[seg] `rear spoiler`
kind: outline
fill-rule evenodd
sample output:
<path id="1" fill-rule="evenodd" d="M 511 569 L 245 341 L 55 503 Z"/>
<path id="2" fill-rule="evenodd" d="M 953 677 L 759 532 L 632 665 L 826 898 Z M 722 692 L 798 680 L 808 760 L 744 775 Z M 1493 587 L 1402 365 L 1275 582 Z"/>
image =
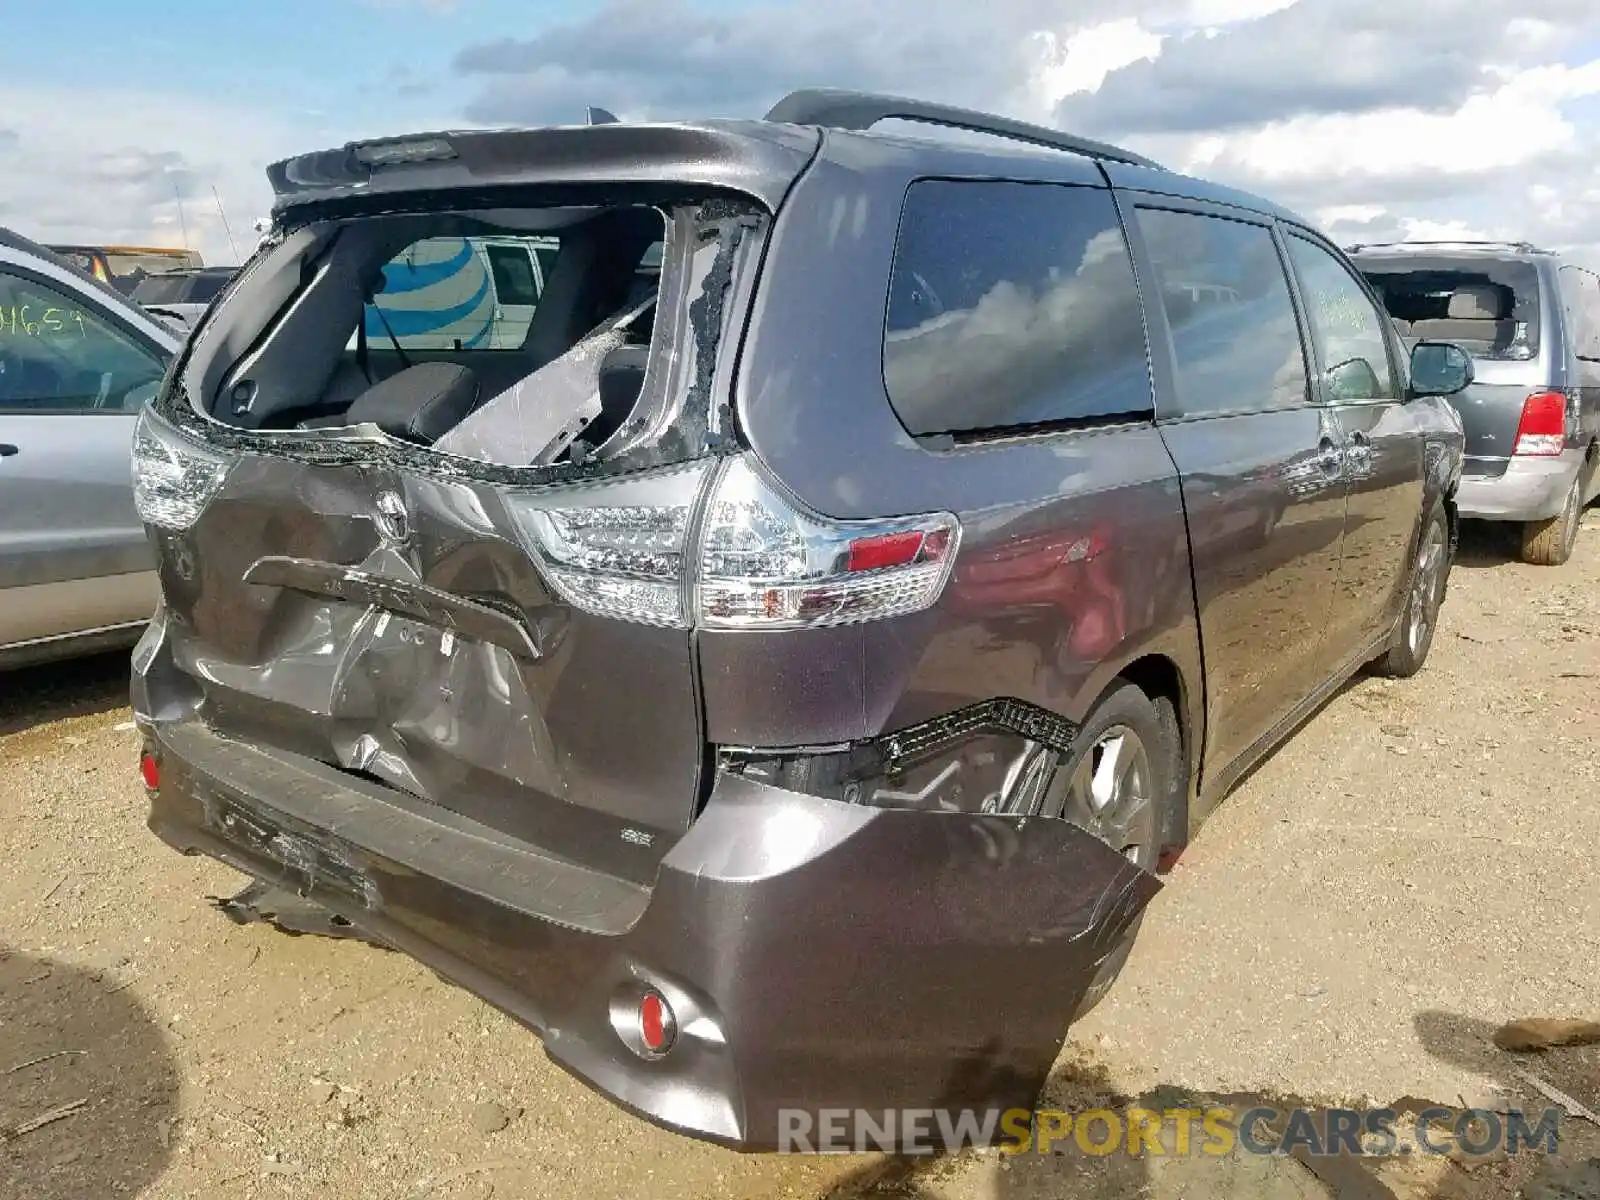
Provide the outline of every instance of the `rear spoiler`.
<path id="1" fill-rule="evenodd" d="M 751 120 L 658 125 L 606 122 L 597 110 L 595 124 L 518 129 L 435 132 L 351 143 L 274 162 L 266 170 L 275 195 L 274 213 L 296 205 L 418 191 L 525 184 L 548 185 L 600 183 L 686 185 L 737 191 L 774 210 L 800 172 L 809 164 L 821 140 L 815 130 Z"/>

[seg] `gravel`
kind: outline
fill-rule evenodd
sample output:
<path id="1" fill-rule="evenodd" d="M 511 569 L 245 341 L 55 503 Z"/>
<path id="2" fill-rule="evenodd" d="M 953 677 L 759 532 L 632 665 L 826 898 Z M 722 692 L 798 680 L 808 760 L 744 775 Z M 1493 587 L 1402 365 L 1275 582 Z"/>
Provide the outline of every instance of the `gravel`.
<path id="1" fill-rule="evenodd" d="M 548 1062 L 532 1034 L 404 957 L 349 940 L 287 936 L 265 924 L 234 926 L 205 903 L 245 882 L 218 864 L 174 855 L 147 833 L 126 701 L 126 658 L 113 656 L 0 677 L 0 1132 L 54 1118 L 0 1142 L 0 1197 L 487 1197 L 843 1197 L 872 1195 L 1009 1200 L 1038 1196 L 1323 1196 L 1348 1186 L 1289 1158 L 966 1155 L 927 1162 L 742 1156 L 675 1136 L 626 1115 Z M 1172 873 L 1109 1000 L 1073 1030 L 1044 1099 L 1068 1107 L 1168 1097 L 1394 1101 L 1529 1096 L 1526 1071 L 1592 1109 L 1600 1108 L 1600 1049 L 1590 1043 L 1515 1055 L 1493 1044 L 1500 1026 L 1522 1018 L 1600 1020 L 1594 964 L 1600 957 L 1600 515 L 1591 513 L 1573 562 L 1557 570 L 1510 563 L 1484 534 L 1467 540 L 1427 670 L 1410 682 L 1359 678 L 1224 803 Z M 1531 1195 L 1592 1195 L 1600 1132 L 1569 1121 L 1557 1161 L 1394 1160 L 1361 1168 L 1380 1196 L 1508 1196 L 1538 1171 Z"/>

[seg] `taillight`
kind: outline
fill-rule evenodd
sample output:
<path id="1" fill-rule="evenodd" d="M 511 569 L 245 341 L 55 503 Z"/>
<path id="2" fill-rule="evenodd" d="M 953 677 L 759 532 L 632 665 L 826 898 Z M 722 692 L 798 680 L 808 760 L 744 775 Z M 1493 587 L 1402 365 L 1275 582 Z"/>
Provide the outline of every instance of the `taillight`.
<path id="1" fill-rule="evenodd" d="M 1567 399 L 1563 392 L 1540 392 L 1528 396 L 1524 402 L 1512 453 L 1521 456 L 1553 456 L 1562 453 L 1566 439 L 1565 422 Z"/>
<path id="2" fill-rule="evenodd" d="M 731 459 L 716 484 L 705 514 L 699 552 L 696 623 L 704 627 L 774 629 L 836 625 L 903 615 L 923 610 L 936 602 L 951 572 L 961 529 L 954 515 L 943 513 L 870 522 L 836 521 L 803 512 L 765 483 L 742 457 Z"/>
<path id="3" fill-rule="evenodd" d="M 236 459 L 190 441 L 171 426 L 152 416 L 147 408 L 142 410 L 134 430 L 132 442 L 133 492 L 140 520 L 149 525 L 180 532 L 191 527 L 209 502 L 222 487 Z"/>
<path id="4" fill-rule="evenodd" d="M 689 520 L 709 469 L 703 462 L 689 467 L 645 474 L 586 487 L 565 486 L 546 492 L 509 492 L 505 499 L 558 596 L 573 607 L 599 615 L 665 626 L 685 627 L 685 546 Z"/>
<path id="5" fill-rule="evenodd" d="M 961 530 L 955 517 L 944 513 L 882 521 L 835 521 L 802 511 L 761 480 L 743 457 L 726 460 L 707 501 L 697 553 L 688 553 L 689 525 L 712 465 L 706 463 L 585 486 L 508 494 L 506 501 L 556 593 L 568 604 L 593 614 L 668 626 L 779 629 L 843 624 L 908 614 L 927 608 L 938 598 L 950 574 Z M 690 565 L 698 567 L 693 611 L 683 605 Z"/>

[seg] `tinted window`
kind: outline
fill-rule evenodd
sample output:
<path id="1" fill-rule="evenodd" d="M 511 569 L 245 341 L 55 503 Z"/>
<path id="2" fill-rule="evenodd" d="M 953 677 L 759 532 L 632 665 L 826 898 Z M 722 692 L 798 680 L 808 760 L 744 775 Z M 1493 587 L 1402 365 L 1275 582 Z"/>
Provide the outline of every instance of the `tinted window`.
<path id="1" fill-rule="evenodd" d="M 534 253 L 539 265 L 542 278 L 548 282 L 555 264 L 556 247 L 548 245 L 535 246 Z"/>
<path id="2" fill-rule="evenodd" d="M 492 270 L 497 297 L 501 304 L 533 306 L 538 303 L 539 291 L 529 251 L 523 247 L 494 245 L 487 248 L 487 253 Z"/>
<path id="3" fill-rule="evenodd" d="M 1600 361 L 1600 278 L 1589 271 L 1568 265 L 1559 271 L 1562 295 L 1575 355 L 1580 358 Z"/>
<path id="4" fill-rule="evenodd" d="M 1144 331 L 1131 263 L 1113 203 L 1105 191 L 1083 187 L 981 182 L 920 181 L 908 191 L 892 269 L 884 354 L 884 373 L 891 404 L 913 435 L 1025 426 L 1048 422 L 1150 412 L 1151 399 Z"/>
<path id="5" fill-rule="evenodd" d="M 165 364 L 158 354 L 103 317 L 86 300 L 28 278 L 0 272 L 0 412 L 20 413 L 71 410 L 132 411 L 153 396 Z"/>
<path id="6" fill-rule="evenodd" d="M 1527 261 L 1493 259 L 1480 254 L 1455 256 L 1409 253 L 1401 255 L 1361 254 L 1353 260 L 1377 290 L 1390 316 L 1403 323 L 1400 330 L 1412 340 L 1428 339 L 1454 341 L 1480 360 L 1526 360 L 1536 357 L 1540 337 L 1538 273 Z"/>
<path id="7" fill-rule="evenodd" d="M 1331 404 L 1373 398 L 1396 398 L 1398 393 L 1388 354 L 1385 319 L 1350 270 L 1328 250 L 1301 237 L 1289 236 L 1288 242 L 1318 350 L 1325 396 Z"/>
<path id="8" fill-rule="evenodd" d="M 141 304 L 160 304 L 185 302 L 191 287 L 191 276 L 175 274 L 149 276 L 140 281 L 131 291 L 131 298 Z"/>
<path id="9" fill-rule="evenodd" d="M 1308 399 L 1305 358 L 1285 271 L 1271 232 L 1263 226 L 1184 212 L 1140 208 L 1136 217 L 1154 263 L 1156 278 L 1173 337 L 1180 411 L 1187 415 L 1272 409 L 1303 403 Z"/>
<path id="10" fill-rule="evenodd" d="M 217 296 L 232 277 L 232 272 L 203 272 L 192 277 L 188 297 L 189 303 L 208 304 Z"/>

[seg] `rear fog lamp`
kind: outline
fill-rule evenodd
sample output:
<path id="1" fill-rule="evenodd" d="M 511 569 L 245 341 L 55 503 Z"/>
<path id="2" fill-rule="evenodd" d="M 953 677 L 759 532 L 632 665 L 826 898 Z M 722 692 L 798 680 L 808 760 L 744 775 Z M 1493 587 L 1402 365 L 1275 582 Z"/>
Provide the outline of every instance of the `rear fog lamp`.
<path id="1" fill-rule="evenodd" d="M 649 1057 L 658 1057 L 667 1053 L 673 1046 L 677 1033 L 677 1023 L 675 1015 L 668 1001 L 655 989 L 646 989 L 640 1001 L 637 1014 L 639 1042 Z"/>
<path id="2" fill-rule="evenodd" d="M 146 750 L 141 753 L 139 764 L 140 774 L 147 790 L 153 793 L 159 791 L 160 779 L 160 771 L 158 761 L 150 751 Z"/>

